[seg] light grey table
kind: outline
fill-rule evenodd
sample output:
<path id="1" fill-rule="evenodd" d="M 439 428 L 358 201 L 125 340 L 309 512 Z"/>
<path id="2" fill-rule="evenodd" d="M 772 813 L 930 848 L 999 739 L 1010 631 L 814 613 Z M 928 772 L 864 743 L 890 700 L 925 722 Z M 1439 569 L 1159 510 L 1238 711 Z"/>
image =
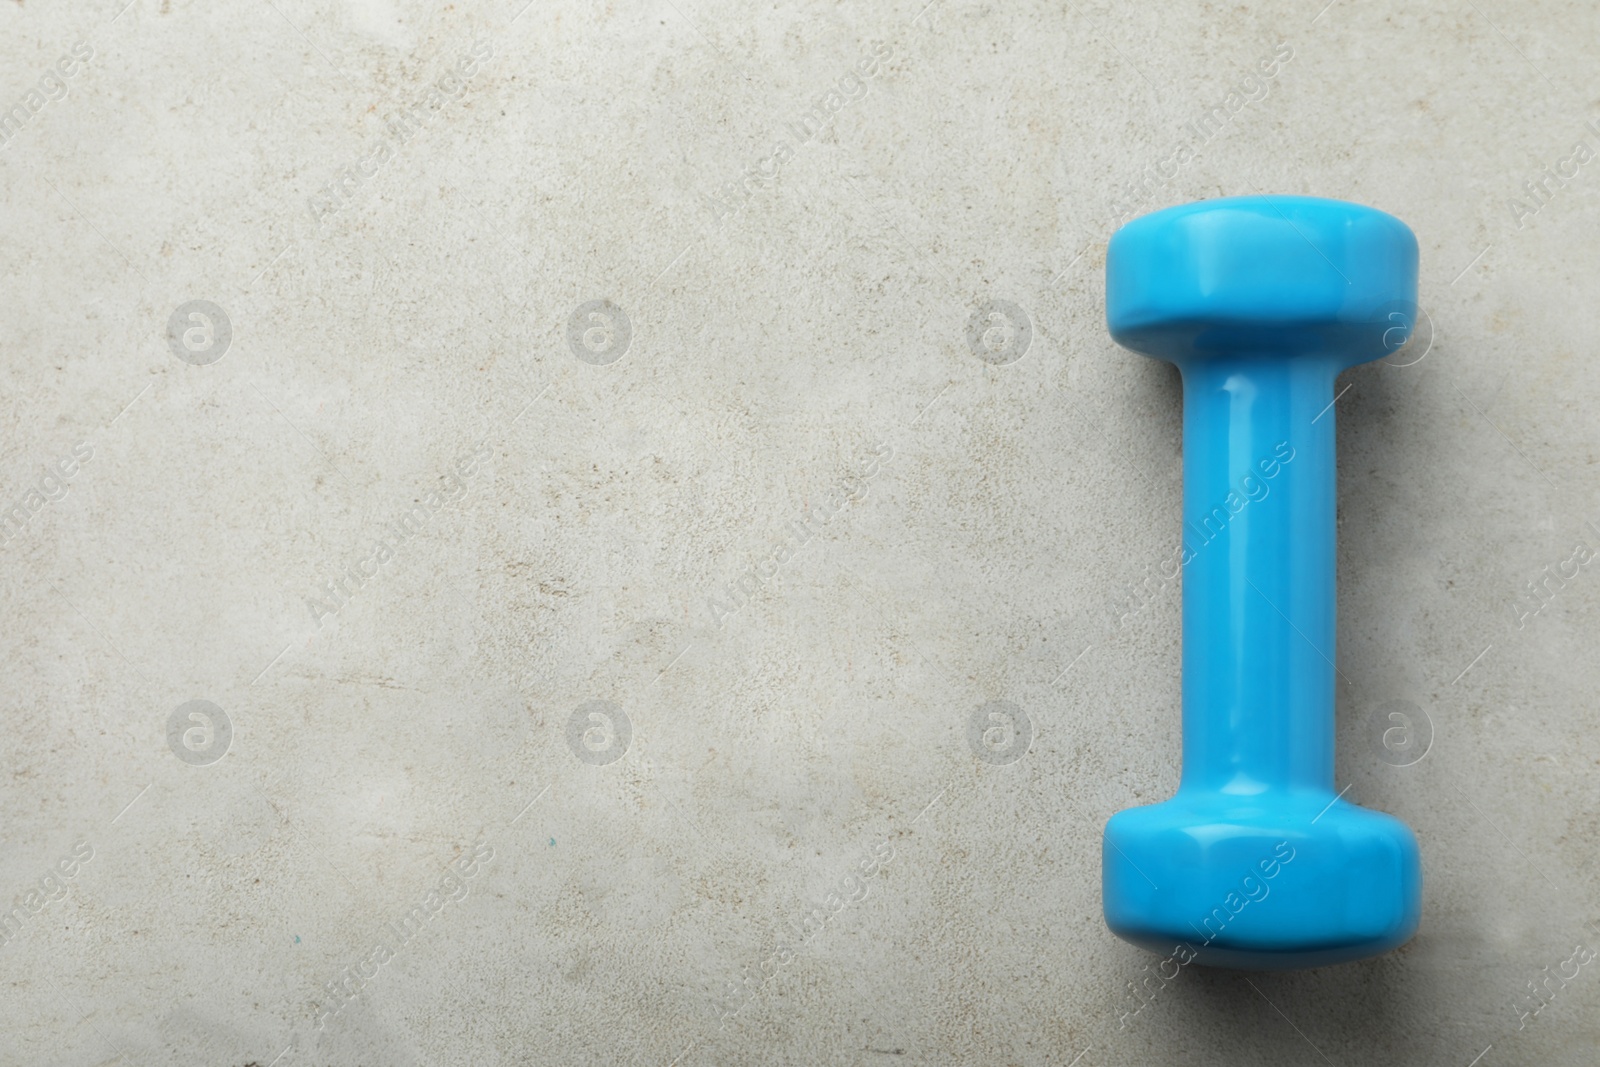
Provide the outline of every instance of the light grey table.
<path id="1" fill-rule="evenodd" d="M 1591 102 L 1600 13 L 1582 3 L 1159 5 L 933 3 L 748 6 L 706 2 L 394 4 L 386 0 L 15 0 L 0 6 L 0 301 L 4 729 L 0 756 L 0 1064 L 32 1065 L 971 1064 L 1594 1064 L 1600 1027 L 1600 826 L 1594 642 L 1600 603 L 1596 314 L 1600 110 Z M 1104 243 L 1122 217 L 1191 199 L 1269 191 L 1350 198 L 1397 214 L 1420 236 L 1425 323 L 1397 358 L 1347 374 L 1340 397 L 1340 779 L 1351 799 L 1405 818 L 1423 843 L 1426 884 L 1422 933 L 1400 952 L 1365 964 L 1270 976 L 1169 968 L 1111 937 L 1100 920 L 1099 831 L 1111 811 L 1168 795 L 1178 778 L 1179 587 L 1164 564 L 1179 538 L 1179 399 L 1175 371 L 1114 348 L 1103 324 Z"/>

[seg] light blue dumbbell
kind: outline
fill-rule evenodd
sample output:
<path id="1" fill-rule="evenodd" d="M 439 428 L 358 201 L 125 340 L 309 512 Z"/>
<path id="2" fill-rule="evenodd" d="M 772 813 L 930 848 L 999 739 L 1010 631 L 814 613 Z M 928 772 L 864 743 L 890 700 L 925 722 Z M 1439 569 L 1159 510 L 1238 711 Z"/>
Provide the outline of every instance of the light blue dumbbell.
<path id="1" fill-rule="evenodd" d="M 1136 945 L 1204 963 L 1247 968 L 1308 967 L 1377 955 L 1407 941 L 1419 923 L 1421 878 L 1416 838 L 1399 820 L 1337 799 L 1334 784 L 1335 524 L 1334 382 L 1340 371 L 1391 352 L 1407 337 L 1416 311 L 1417 245 L 1409 227 L 1383 212 L 1334 200 L 1276 196 L 1223 199 L 1181 206 L 1136 219 L 1113 235 L 1107 257 L 1107 324 L 1120 345 L 1179 365 L 1183 382 L 1183 764 L 1179 792 L 1167 802 L 1122 811 L 1108 820 L 1103 843 L 1104 912 L 1111 930 Z"/>

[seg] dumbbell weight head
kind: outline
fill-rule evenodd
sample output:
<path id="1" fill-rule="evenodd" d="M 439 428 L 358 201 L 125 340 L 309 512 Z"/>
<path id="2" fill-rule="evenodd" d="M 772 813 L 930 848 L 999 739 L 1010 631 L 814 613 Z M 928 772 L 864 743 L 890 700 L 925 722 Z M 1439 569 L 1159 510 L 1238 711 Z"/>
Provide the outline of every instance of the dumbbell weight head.
<path id="1" fill-rule="evenodd" d="M 1392 352 L 1408 336 L 1416 313 L 1418 253 L 1415 237 L 1405 224 L 1389 214 L 1352 203 L 1311 197 L 1261 196 L 1219 199 L 1178 206 L 1135 219 L 1115 233 L 1107 251 L 1108 326 L 1115 341 L 1132 350 L 1180 364 L 1208 356 L 1322 356 L 1343 369 Z"/>

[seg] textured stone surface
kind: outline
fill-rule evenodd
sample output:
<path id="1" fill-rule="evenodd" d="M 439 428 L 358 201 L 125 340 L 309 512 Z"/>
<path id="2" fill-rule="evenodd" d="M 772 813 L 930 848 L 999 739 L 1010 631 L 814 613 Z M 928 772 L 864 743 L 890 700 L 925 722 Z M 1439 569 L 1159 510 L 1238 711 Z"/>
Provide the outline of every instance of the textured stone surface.
<path id="1" fill-rule="evenodd" d="M 15 915 L 0 951 L 0 1063 L 24 1065 L 821 1064 L 1469 1064 L 1592 1064 L 1600 1033 L 1600 872 L 1594 653 L 1600 550 L 1595 291 L 1600 119 L 1590 88 L 1600 17 L 1589 4 L 1157 6 L 970 2 L 753 6 L 679 0 L 632 5 L 146 0 L 0 4 L 3 203 L 0 488 L 15 520 L 5 528 L 0 893 Z M 1416 828 L 1425 858 L 1424 926 L 1405 949 L 1361 965 L 1257 976 L 1184 967 L 1147 1002 L 1133 991 L 1161 962 L 1112 938 L 1100 920 L 1099 831 L 1110 812 L 1169 794 L 1178 775 L 1179 589 L 1170 582 L 1119 625 L 1133 589 L 1177 544 L 1181 464 L 1176 371 L 1114 348 L 1103 329 L 1103 250 L 1121 212 L 1268 190 L 1346 198 L 1392 211 L 1419 234 L 1430 344 L 1345 375 L 1340 417 L 1340 785 Z"/>

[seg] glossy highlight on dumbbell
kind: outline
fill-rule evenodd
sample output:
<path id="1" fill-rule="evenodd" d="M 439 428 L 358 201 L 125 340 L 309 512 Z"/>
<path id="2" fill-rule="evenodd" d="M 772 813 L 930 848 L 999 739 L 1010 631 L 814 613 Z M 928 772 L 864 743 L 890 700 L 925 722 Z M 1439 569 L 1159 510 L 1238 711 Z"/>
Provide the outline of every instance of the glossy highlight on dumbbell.
<path id="1" fill-rule="evenodd" d="M 1418 251 L 1415 236 L 1399 219 L 1365 206 L 1310 197 L 1260 196 L 1213 200 L 1166 209 L 1131 221 L 1111 238 L 1107 255 L 1107 319 L 1112 337 L 1126 348 L 1177 364 L 1183 381 L 1182 768 L 1179 790 L 1169 801 L 1117 812 L 1105 827 L 1102 847 L 1104 915 L 1113 933 L 1141 947 L 1211 965 L 1263 969 L 1319 966 L 1377 955 L 1408 941 L 1420 923 L 1421 875 L 1417 839 L 1399 819 L 1350 804 L 1334 789 L 1336 459 L 1334 385 L 1340 371 L 1395 351 L 1415 322 Z"/>

